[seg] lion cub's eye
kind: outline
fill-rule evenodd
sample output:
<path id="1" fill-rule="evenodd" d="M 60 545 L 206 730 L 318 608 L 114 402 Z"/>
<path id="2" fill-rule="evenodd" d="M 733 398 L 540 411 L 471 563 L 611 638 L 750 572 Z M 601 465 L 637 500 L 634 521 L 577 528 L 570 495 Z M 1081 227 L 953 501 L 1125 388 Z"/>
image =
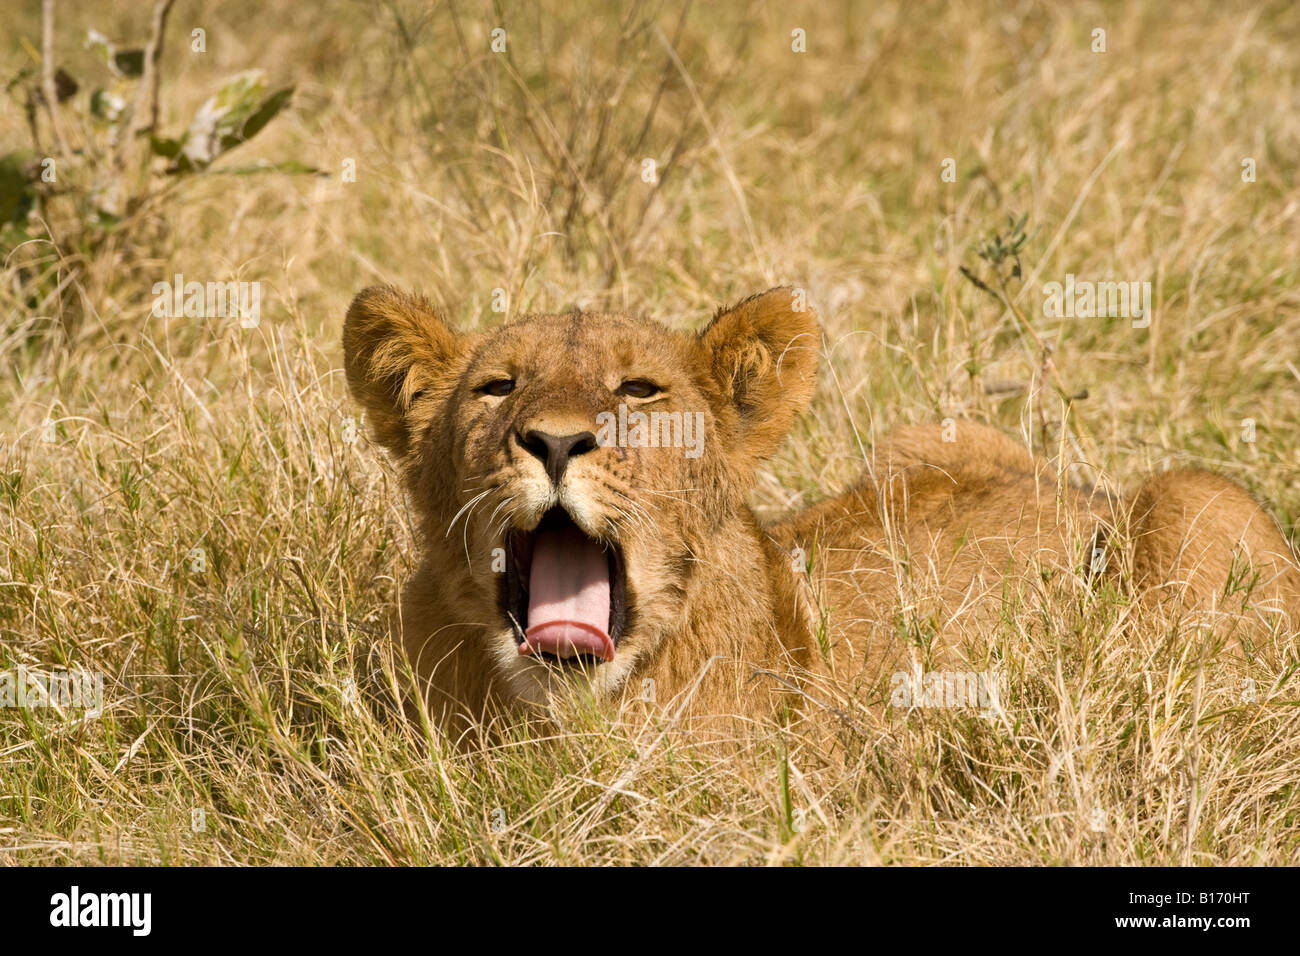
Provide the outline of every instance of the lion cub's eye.
<path id="1" fill-rule="evenodd" d="M 515 389 L 515 381 L 512 379 L 497 379 L 486 383 L 477 389 L 480 393 L 493 396 L 500 397 L 510 394 Z"/>
<path id="2" fill-rule="evenodd" d="M 659 386 L 647 380 L 641 379 L 633 379 L 622 382 L 616 393 L 629 397 L 638 398 L 649 398 L 663 391 Z"/>

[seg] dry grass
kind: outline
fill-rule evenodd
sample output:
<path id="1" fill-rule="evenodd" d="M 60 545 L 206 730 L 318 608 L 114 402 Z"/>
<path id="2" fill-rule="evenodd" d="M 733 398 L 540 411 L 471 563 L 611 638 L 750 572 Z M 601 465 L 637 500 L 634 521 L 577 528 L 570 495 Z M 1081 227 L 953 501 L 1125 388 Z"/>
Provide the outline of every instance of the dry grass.
<path id="1" fill-rule="evenodd" d="M 857 713 L 837 762 L 804 762 L 799 741 L 762 729 L 728 760 L 698 753 L 670 727 L 621 726 L 599 713 L 575 713 L 562 739 L 538 741 L 516 732 L 490 753 L 466 759 L 399 715 L 406 673 L 379 631 L 413 556 L 409 520 L 390 467 L 366 440 L 347 445 L 339 331 L 349 296 L 377 279 L 425 290 L 464 324 L 493 323 L 492 289 L 505 289 L 511 313 L 582 305 L 640 310 L 673 324 L 696 325 L 720 302 L 784 281 L 810 288 L 824 318 L 827 357 L 815 406 L 761 479 L 754 503 L 771 518 L 853 478 L 873 437 L 895 424 L 970 416 L 1033 436 L 1039 357 L 1005 310 L 960 277 L 977 244 L 1012 213 L 1030 216 L 1023 298 L 1068 388 L 1089 390 L 1068 415 L 1086 462 L 1117 487 L 1171 462 L 1204 464 L 1245 482 L 1293 533 L 1300 507 L 1300 10 L 1290 4 L 936 4 L 904 13 L 879 4 L 761 4 L 744 13 L 649 3 L 613 20 L 600 4 L 429 5 L 405 0 L 314 5 L 179 2 L 164 60 L 163 126 L 178 127 L 223 76 L 254 65 L 299 88 L 293 106 L 239 156 L 296 157 L 328 176 L 213 176 L 180 188 L 129 232 L 85 254 L 47 243 L 4 252 L 0 387 L 0 670 L 78 666 L 106 673 L 104 715 L 0 708 L 0 862 L 323 863 L 1296 863 L 1300 837 L 1300 644 L 1284 634 L 1278 655 L 1244 656 L 1215 632 L 1172 624 L 1137 626 L 1120 594 L 1047 616 L 1012 606 L 986 649 L 1005 674 L 1004 721 L 953 709 Z M 1116 319 L 1042 319 L 1040 285 L 1066 275 L 1152 281 L 1157 309 L 1150 330 Z M 198 280 L 263 282 L 262 322 L 151 317 L 151 285 L 178 272 Z M 148 11 L 63 3 L 55 51 L 75 68 L 87 26 L 124 40 L 147 34 Z M 0 56 L 7 77 L 40 48 L 37 11 L 21 9 Z M 32 263 L 59 270 L 60 297 L 33 297 Z M 74 231 L 76 210 L 51 202 L 49 228 L 55 240 Z M 5 102 L 0 141 L 24 140 L 24 116 Z M 208 53 L 190 54 L 181 41 L 195 25 L 207 29 Z M 488 53 L 488 30 L 508 27 L 509 56 Z M 658 159 L 659 185 L 640 179 L 642 158 Z M 807 54 L 790 52 L 792 28 L 807 30 Z M 1090 52 L 1092 28 L 1107 29 L 1107 53 Z M 1258 181 L 1242 182 L 1241 159 L 1254 157 Z M 340 179 L 344 159 L 356 159 L 356 183 Z"/>

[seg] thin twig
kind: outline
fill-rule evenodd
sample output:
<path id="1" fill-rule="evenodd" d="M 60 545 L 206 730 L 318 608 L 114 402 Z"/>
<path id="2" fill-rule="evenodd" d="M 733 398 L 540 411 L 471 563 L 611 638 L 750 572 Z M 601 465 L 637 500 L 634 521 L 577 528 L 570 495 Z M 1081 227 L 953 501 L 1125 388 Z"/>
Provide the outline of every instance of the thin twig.
<path id="1" fill-rule="evenodd" d="M 160 84 L 160 73 L 158 66 L 162 51 L 165 23 L 175 0 L 158 0 L 153 10 L 150 34 L 144 57 L 142 77 L 135 97 L 125 135 L 118 144 L 114 160 L 115 169 L 121 170 L 125 167 L 127 155 L 138 136 L 147 133 L 152 135 L 157 129 L 160 104 L 159 90 Z M 149 102 L 149 119 L 147 124 L 142 120 L 146 98 Z M 149 154 L 146 150 L 146 163 Z"/>
<path id="2" fill-rule="evenodd" d="M 43 0 L 42 9 L 42 86 L 46 109 L 49 115 L 53 133 L 61 158 L 69 155 L 69 148 L 63 132 L 59 111 L 57 87 L 55 78 L 56 70 L 54 63 L 53 43 L 55 0 Z"/>

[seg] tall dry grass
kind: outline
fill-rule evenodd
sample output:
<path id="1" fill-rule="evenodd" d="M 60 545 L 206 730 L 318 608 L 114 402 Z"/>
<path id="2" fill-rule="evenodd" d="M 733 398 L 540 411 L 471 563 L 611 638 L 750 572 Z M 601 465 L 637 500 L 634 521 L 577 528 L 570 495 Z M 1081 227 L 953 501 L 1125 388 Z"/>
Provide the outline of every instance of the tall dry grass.
<path id="1" fill-rule="evenodd" d="M 603 4 L 233 3 L 178 2 L 162 60 L 162 126 L 175 130 L 228 74 L 256 65 L 297 88 L 293 108 L 240 150 L 239 160 L 296 158 L 326 175 L 209 175 L 178 186 L 126 231 L 88 250 L 68 247 L 83 210 L 55 196 L 37 241 L 3 251 L 0 387 L 0 671 L 80 667 L 105 673 L 104 714 L 0 707 L 0 860 L 9 863 L 972 863 L 1273 864 L 1295 862 L 1300 841 L 1300 655 L 1296 635 L 1279 635 L 1277 654 L 1245 654 L 1221 633 L 1174 622 L 1138 627 L 1122 594 L 1060 595 L 1055 615 L 1012 606 L 985 648 L 1005 676 L 1003 721 L 959 709 L 856 710 L 835 761 L 811 761 L 788 732 L 760 728 L 729 760 L 699 752 L 675 729 L 576 709 L 561 737 L 539 741 L 516 729 L 489 752 L 467 757 L 400 715 L 408 674 L 382 632 L 414 554 L 409 515 L 391 468 L 365 439 L 349 444 L 338 332 L 349 296 L 376 280 L 424 290 L 466 326 L 494 324 L 493 290 L 504 290 L 508 314 L 582 306 L 641 311 L 674 325 L 695 326 L 720 302 L 785 281 L 811 289 L 824 317 L 826 356 L 815 406 L 759 480 L 754 504 L 773 518 L 853 479 L 873 438 L 899 423 L 975 417 L 1035 439 L 1040 356 L 1006 309 L 961 278 L 979 243 L 1014 214 L 1029 215 L 1020 304 L 1034 316 L 1074 401 L 1067 426 L 1093 473 L 1118 488 L 1173 462 L 1206 465 L 1246 483 L 1295 535 L 1300 476 L 1300 10 L 1289 4 L 878 4 L 634 5 L 614 16 Z M 1040 286 L 1066 275 L 1152 281 L 1157 312 L 1145 331 L 1123 319 L 1042 319 Z M 152 285 L 178 273 L 197 281 L 261 281 L 262 322 L 152 316 Z M 76 75 L 92 71 L 80 38 L 92 26 L 123 42 L 148 35 L 148 8 L 60 2 L 55 54 Z M 39 8 L 10 10 L 0 73 L 14 75 L 41 49 Z M 24 111 L 7 98 L 0 119 L 4 149 L 26 142 Z M 189 53 L 184 38 L 205 28 L 207 53 Z M 489 51 L 495 26 L 507 28 L 507 54 Z M 791 52 L 793 28 L 806 30 L 807 53 Z M 1096 27 L 1107 30 L 1107 52 L 1091 52 Z M 657 183 L 642 181 L 644 159 L 657 161 Z"/>

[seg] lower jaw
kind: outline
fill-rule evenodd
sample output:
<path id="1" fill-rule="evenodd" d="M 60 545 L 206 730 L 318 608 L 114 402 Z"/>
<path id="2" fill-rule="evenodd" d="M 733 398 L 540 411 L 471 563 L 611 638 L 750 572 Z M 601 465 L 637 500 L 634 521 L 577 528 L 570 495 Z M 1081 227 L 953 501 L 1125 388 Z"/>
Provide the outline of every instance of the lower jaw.
<path id="1" fill-rule="evenodd" d="M 601 699 L 612 698 L 622 686 L 633 663 L 630 657 L 609 662 L 581 659 L 562 661 L 554 657 L 520 656 L 512 649 L 509 665 L 505 669 L 506 682 L 510 693 L 523 704 L 544 705 L 552 694 L 573 692 L 590 693 Z"/>

